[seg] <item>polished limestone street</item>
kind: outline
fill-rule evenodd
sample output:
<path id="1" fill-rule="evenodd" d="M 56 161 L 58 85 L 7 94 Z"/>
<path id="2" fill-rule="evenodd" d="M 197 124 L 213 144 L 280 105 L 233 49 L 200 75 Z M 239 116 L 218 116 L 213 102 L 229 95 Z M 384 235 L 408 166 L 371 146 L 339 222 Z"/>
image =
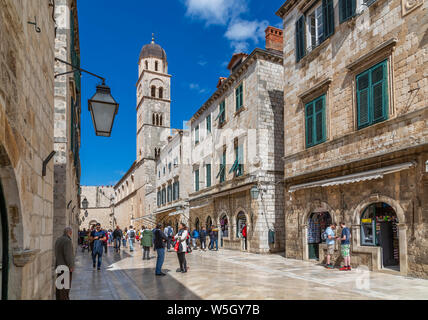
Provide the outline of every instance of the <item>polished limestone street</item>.
<path id="1" fill-rule="evenodd" d="M 167 252 L 163 269 L 167 276 L 157 278 L 154 274 L 156 261 L 155 254 L 151 253 L 152 259 L 143 261 L 140 247 L 137 243 L 135 252 L 130 252 L 129 247 L 116 254 L 111 246 L 107 255 L 103 255 L 103 264 L 100 272 L 92 268 L 91 253 L 78 251 L 70 296 L 71 300 L 145 300 L 160 299 L 167 300 L 208 299 L 254 300 L 271 299 L 313 299 L 327 300 L 350 299 L 428 299 L 428 280 L 419 279 L 390 274 L 371 272 L 359 269 L 348 271 L 330 270 L 311 262 L 287 259 L 280 255 L 262 255 L 229 250 L 205 251 L 196 250 L 187 255 L 189 269 L 188 273 L 177 273 L 178 261 L 175 251 Z"/>

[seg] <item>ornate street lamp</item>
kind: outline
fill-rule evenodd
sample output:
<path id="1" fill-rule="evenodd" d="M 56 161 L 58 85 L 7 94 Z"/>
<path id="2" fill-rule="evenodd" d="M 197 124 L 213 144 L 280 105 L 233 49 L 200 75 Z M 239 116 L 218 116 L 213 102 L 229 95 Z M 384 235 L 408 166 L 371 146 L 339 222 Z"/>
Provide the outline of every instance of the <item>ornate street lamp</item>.
<path id="1" fill-rule="evenodd" d="M 86 209 L 84 214 L 86 218 L 87 216 L 88 218 L 88 211 Z"/>
<path id="2" fill-rule="evenodd" d="M 254 200 L 258 199 L 260 191 L 259 190 L 258 186 L 253 186 L 250 191 L 251 197 Z"/>
<path id="3" fill-rule="evenodd" d="M 56 61 L 63 63 L 72 67 L 73 69 L 69 71 L 55 75 L 55 78 L 77 71 L 87 73 L 102 80 L 102 84 L 96 87 L 96 92 L 92 98 L 88 100 L 88 108 L 91 114 L 96 134 L 98 136 L 110 137 L 113 125 L 114 119 L 118 111 L 119 104 L 112 97 L 110 88 L 105 83 L 105 78 L 102 77 L 83 69 L 59 58 L 55 58 Z"/>
<path id="4" fill-rule="evenodd" d="M 88 204 L 89 204 L 87 199 L 86 196 L 82 202 L 82 208 L 86 210 L 88 208 Z"/>
<path id="5" fill-rule="evenodd" d="M 119 105 L 114 99 L 111 94 L 110 88 L 104 84 L 97 86 L 96 92 L 92 98 L 88 100 L 88 108 L 91 113 L 96 135 L 99 136 L 110 137 L 115 117 L 118 111 Z"/>

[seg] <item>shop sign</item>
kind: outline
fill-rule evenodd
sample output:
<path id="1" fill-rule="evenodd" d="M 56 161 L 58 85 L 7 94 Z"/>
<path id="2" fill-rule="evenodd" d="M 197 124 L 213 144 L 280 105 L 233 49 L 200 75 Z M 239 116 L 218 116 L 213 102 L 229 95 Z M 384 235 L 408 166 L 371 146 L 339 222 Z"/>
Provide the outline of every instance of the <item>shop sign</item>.
<path id="1" fill-rule="evenodd" d="M 372 219 L 362 219 L 362 221 L 361 219 L 362 223 L 371 223 L 372 221 Z"/>

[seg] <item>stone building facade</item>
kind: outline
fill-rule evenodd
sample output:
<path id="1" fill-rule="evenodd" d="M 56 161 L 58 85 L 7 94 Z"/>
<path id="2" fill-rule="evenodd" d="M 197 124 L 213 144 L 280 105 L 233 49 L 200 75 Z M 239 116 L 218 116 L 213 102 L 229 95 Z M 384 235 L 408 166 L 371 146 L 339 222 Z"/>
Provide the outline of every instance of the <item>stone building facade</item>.
<path id="1" fill-rule="evenodd" d="M 0 168 L 1 258 L 1 286 L 2 298 L 14 299 L 51 299 L 53 294 L 53 252 L 52 248 L 53 232 L 53 209 L 54 165 L 53 161 L 47 162 L 45 175 L 43 162 L 54 148 L 54 75 L 55 33 L 54 9 L 45 1 L 28 1 L 0 0 Z"/>
<path id="2" fill-rule="evenodd" d="M 228 66 L 231 73 L 228 78 L 220 78 L 217 90 L 191 118 L 189 126 L 192 138 L 191 152 L 192 174 L 192 191 L 189 195 L 190 210 L 189 225 L 192 230 L 215 225 L 220 228 L 219 245 L 228 248 L 263 253 L 282 251 L 285 246 L 283 199 L 283 168 L 282 164 L 283 150 L 283 77 L 282 52 L 276 49 L 282 49 L 282 30 L 270 27 L 266 31 L 266 50 L 257 48 L 249 56 L 245 54 L 235 54 Z M 259 197 L 253 200 L 249 192 L 254 187 L 259 190 Z M 245 224 L 247 228 L 247 241 L 243 240 L 240 234 Z"/>
<path id="3" fill-rule="evenodd" d="M 114 187 L 114 216 L 116 220 L 116 224 L 119 225 L 122 230 L 129 227 L 130 225 L 134 225 L 134 220 L 138 214 L 137 212 L 140 206 L 136 205 L 137 201 L 137 193 L 138 189 L 137 184 L 135 180 L 136 173 L 135 167 L 136 163 L 135 161 L 128 171 Z"/>
<path id="4" fill-rule="evenodd" d="M 320 239 L 320 234 L 327 223 L 345 221 L 351 232 L 351 266 L 366 266 L 372 270 L 428 278 L 428 183 L 427 110 L 428 82 L 427 30 L 428 20 L 426 1 L 411 2 L 406 0 L 348 1 L 337 0 L 309 1 L 292 0 L 284 3 L 277 13 L 284 20 L 284 147 L 286 256 L 290 258 L 324 260 L 326 247 Z M 338 244 L 334 260 L 338 266 L 341 262 Z"/>
<path id="5" fill-rule="evenodd" d="M 113 208 L 114 201 L 110 200 L 114 197 L 114 191 L 113 186 L 81 186 L 81 196 L 82 202 L 85 198 L 88 202 L 88 208 L 84 210 L 82 205 L 80 205 L 79 220 L 80 230 L 86 229 L 87 230 L 97 223 L 100 223 L 102 228 L 107 229 L 114 229 L 114 217 L 115 219 Z"/>
<path id="6" fill-rule="evenodd" d="M 54 216 L 53 245 L 58 237 L 62 235 L 65 227 L 70 225 L 73 229 L 73 243 L 77 243 L 78 220 L 80 208 L 80 198 L 79 194 L 80 182 L 80 158 L 79 154 L 80 144 L 81 87 L 80 82 L 80 72 L 75 72 L 55 78 L 54 148 L 55 153 L 54 162 Z M 68 62 L 76 66 L 80 67 L 80 56 L 79 35 L 76 0 L 56 1 L 55 10 L 56 29 L 55 50 L 55 57 Z M 59 74 L 72 71 L 71 67 L 57 60 L 55 64 L 55 73 Z"/>
<path id="7" fill-rule="evenodd" d="M 168 144 L 161 150 L 156 162 L 156 208 L 153 213 L 153 220 L 164 225 L 171 225 L 178 232 L 178 224 L 181 222 L 187 223 L 189 218 L 189 210 L 188 197 L 191 187 L 191 166 L 190 162 L 191 142 L 191 138 L 188 130 L 173 130 L 173 135 L 168 138 Z"/>

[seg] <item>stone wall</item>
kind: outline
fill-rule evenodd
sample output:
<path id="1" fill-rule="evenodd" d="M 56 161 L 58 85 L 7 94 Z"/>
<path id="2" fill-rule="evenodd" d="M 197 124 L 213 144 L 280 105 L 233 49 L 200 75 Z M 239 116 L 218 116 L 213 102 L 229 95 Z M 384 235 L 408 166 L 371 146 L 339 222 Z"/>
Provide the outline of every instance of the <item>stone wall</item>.
<path id="1" fill-rule="evenodd" d="M 50 299 L 53 295 L 52 269 L 53 253 L 52 247 L 53 235 L 53 160 L 47 165 L 46 176 L 42 176 L 42 162 L 53 151 L 54 121 L 54 24 L 52 17 L 52 8 L 44 1 L 26 1 L 0 0 L 0 152 L 1 156 L 0 169 L 0 177 L 6 202 L 9 231 L 9 276 L 8 299 Z M 37 34 L 34 25 L 27 24 L 29 20 L 34 21 L 35 16 L 41 32 Z"/>
<path id="2" fill-rule="evenodd" d="M 114 190 L 112 186 L 81 186 L 81 197 L 82 201 L 86 198 L 88 202 L 88 209 L 80 209 L 79 220 L 81 221 L 80 228 L 81 229 L 90 227 L 91 224 L 96 222 L 101 224 L 101 227 L 108 229 L 113 228 L 113 218 L 109 215 L 112 213 L 111 202 L 109 199 L 114 195 Z M 85 215 L 86 210 L 88 212 L 88 216 Z"/>

